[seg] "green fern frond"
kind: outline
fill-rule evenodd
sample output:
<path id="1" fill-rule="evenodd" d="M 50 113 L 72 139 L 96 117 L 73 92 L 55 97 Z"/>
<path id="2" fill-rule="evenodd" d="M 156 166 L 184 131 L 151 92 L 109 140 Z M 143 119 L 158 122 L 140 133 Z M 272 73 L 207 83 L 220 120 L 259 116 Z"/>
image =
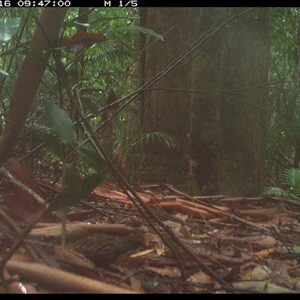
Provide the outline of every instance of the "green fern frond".
<path id="1" fill-rule="evenodd" d="M 143 143 L 147 144 L 151 142 L 153 144 L 157 142 L 162 145 L 165 145 L 168 149 L 173 150 L 178 150 L 180 149 L 180 145 L 176 140 L 176 139 L 169 134 L 165 132 L 152 132 L 148 133 L 144 133 L 140 134 L 133 139 L 132 143 L 135 148 Z"/>
<path id="2" fill-rule="evenodd" d="M 281 182 L 282 184 L 294 189 L 300 189 L 300 170 L 298 169 L 291 168 L 285 170 L 280 177 Z"/>
<path id="3" fill-rule="evenodd" d="M 104 52 L 85 56 L 85 65 L 93 65 L 95 68 L 95 64 L 99 66 L 100 63 L 103 68 L 103 64 L 121 62 L 121 63 L 126 59 L 130 58 L 132 54 L 132 53 L 123 49 L 111 49 Z"/>
<path id="4" fill-rule="evenodd" d="M 265 187 L 261 195 L 264 196 L 268 196 L 281 197 L 288 198 L 290 194 L 281 188 L 272 186 L 270 187 Z"/>
<path id="5" fill-rule="evenodd" d="M 284 197 L 288 198 L 289 197 L 299 200 L 300 190 L 300 169 L 299 169 L 289 168 L 291 169 L 287 169 L 281 174 L 280 179 L 280 181 L 283 186 L 285 186 L 285 189 L 278 187 L 268 187 L 264 188 L 262 195 L 269 196 Z"/>
<path id="6" fill-rule="evenodd" d="M 95 48 L 87 51 L 84 58 L 84 62 L 83 67 L 86 72 L 93 72 L 95 69 L 102 70 L 109 67 L 110 70 L 115 68 L 119 69 L 121 65 L 126 64 L 131 58 L 132 60 L 133 51 L 128 49 L 121 44 L 123 43 L 116 43 L 109 50 L 102 45 L 97 45 L 97 49 Z M 73 64 L 69 64 L 65 67 L 67 71 L 71 71 L 73 69 L 78 67 Z"/>

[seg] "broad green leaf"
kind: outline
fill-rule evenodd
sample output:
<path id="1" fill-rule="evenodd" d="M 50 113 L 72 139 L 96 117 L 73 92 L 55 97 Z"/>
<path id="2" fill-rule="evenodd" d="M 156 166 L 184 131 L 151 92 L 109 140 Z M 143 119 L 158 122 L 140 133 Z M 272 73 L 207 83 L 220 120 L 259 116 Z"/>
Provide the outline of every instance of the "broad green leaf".
<path id="1" fill-rule="evenodd" d="M 105 166 L 104 165 L 104 160 L 95 150 L 90 148 L 90 147 L 85 146 L 81 146 L 78 150 L 78 153 L 84 162 L 84 163 L 95 170 L 100 173 L 102 172 Z"/>
<path id="2" fill-rule="evenodd" d="M 8 41 L 16 34 L 20 24 L 20 18 L 8 18 L 2 19 L 1 17 L 0 22 L 0 42 L 3 43 L 4 43 Z"/>
<path id="3" fill-rule="evenodd" d="M 293 249 L 296 253 L 300 253 L 300 247 L 297 245 L 295 245 L 294 244 Z"/>
<path id="4" fill-rule="evenodd" d="M 78 204 L 79 201 L 86 196 L 96 188 L 103 180 L 103 175 L 99 173 L 93 173 L 88 175 L 82 179 L 81 179 L 79 174 L 76 169 L 72 166 L 67 166 L 66 168 L 64 180 L 64 190 L 53 200 L 48 209 L 50 211 L 54 211 L 61 210 L 66 212 Z"/>
<path id="5" fill-rule="evenodd" d="M 59 210 L 68 211 L 73 207 L 77 205 L 82 196 L 82 185 L 80 175 L 76 168 L 72 164 L 67 164 L 65 167 L 63 181 L 63 190 L 51 203 L 48 209 L 50 211 L 54 211 Z"/>
<path id="6" fill-rule="evenodd" d="M 64 156 L 64 151 L 63 153 L 62 145 L 60 141 L 55 135 L 48 133 L 47 132 L 44 136 L 44 140 L 46 144 L 46 146 L 51 153 L 58 158 L 58 159 L 63 160 Z"/>
<path id="7" fill-rule="evenodd" d="M 127 29 L 137 30 L 145 34 L 148 34 L 153 36 L 163 41 L 164 41 L 164 40 L 163 36 L 159 34 L 154 32 L 153 30 L 146 28 L 138 26 L 132 25 L 130 25 L 125 28 Z"/>
<path id="8" fill-rule="evenodd" d="M 93 191 L 103 180 L 103 175 L 100 173 L 93 173 L 89 175 L 82 179 L 82 198 L 83 198 Z"/>
<path id="9" fill-rule="evenodd" d="M 0 74 L 4 76 L 5 77 L 9 77 L 9 74 L 5 71 L 1 69 L 0 70 Z"/>
<path id="10" fill-rule="evenodd" d="M 73 127 L 72 121 L 63 109 L 51 102 L 45 102 L 44 107 L 45 105 L 45 116 L 48 121 L 49 121 L 51 129 L 56 133 L 61 142 L 69 146 L 75 146 L 76 144 L 76 134 Z"/>

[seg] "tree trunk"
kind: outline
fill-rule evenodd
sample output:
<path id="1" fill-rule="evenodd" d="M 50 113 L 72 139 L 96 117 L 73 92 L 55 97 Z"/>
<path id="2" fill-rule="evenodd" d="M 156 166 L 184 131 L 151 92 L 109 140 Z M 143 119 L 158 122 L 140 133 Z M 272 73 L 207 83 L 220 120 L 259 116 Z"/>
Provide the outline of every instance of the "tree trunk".
<path id="1" fill-rule="evenodd" d="M 148 155 L 146 172 L 152 175 L 154 181 L 186 182 L 188 173 L 188 186 L 190 194 L 214 194 L 243 195 L 247 196 L 258 195 L 265 184 L 265 172 L 264 167 L 267 121 L 268 76 L 269 66 L 268 19 L 266 8 L 256 8 L 238 17 L 227 24 L 226 28 L 211 36 L 208 44 L 200 48 L 197 56 L 187 58 L 185 62 L 171 72 L 144 94 L 144 116 L 142 124 L 144 132 L 165 131 L 181 140 L 183 147 L 178 156 L 173 152 L 167 156 L 165 150 L 155 143 L 148 146 L 146 150 L 153 155 Z M 142 11 L 146 21 L 142 26 L 164 35 L 165 42 L 157 41 L 150 37 L 145 43 L 146 51 L 142 57 L 145 82 L 150 79 L 177 57 L 196 39 L 197 35 L 201 36 L 223 16 L 234 9 L 218 8 L 179 9 L 175 8 L 155 8 Z M 183 160 L 182 153 L 187 154 L 188 160 Z M 191 22 L 186 22 L 187 17 Z"/>
<path id="2" fill-rule="evenodd" d="M 256 196 L 260 194 L 265 182 L 265 172 L 264 165 L 266 141 L 267 117 L 268 82 L 269 60 L 268 25 L 268 8 L 257 8 L 242 15 L 233 22 L 228 30 L 223 51 L 223 63 L 221 69 L 222 90 L 225 90 L 220 101 L 220 124 L 221 134 L 220 138 L 219 177 L 220 191 L 231 196 L 243 195 L 248 196 Z"/>
<path id="3" fill-rule="evenodd" d="M 222 44 L 222 31 L 220 31 L 212 37 L 212 38 L 205 46 L 193 62 L 192 74 L 193 82 L 192 90 L 198 91 L 192 94 L 190 124 L 189 164 L 188 191 L 190 195 L 215 195 L 219 193 L 218 177 L 219 131 L 219 94 L 213 91 L 220 90 L 220 63 Z M 225 8 L 213 8 L 201 8 L 199 32 L 200 37 L 217 22 L 216 16 L 225 15 L 226 13 Z"/>
<path id="4" fill-rule="evenodd" d="M 189 129 L 189 120 L 191 93 L 187 91 L 191 84 L 192 76 L 191 57 L 188 57 L 177 67 L 171 71 L 157 83 L 151 87 L 151 89 L 143 94 L 143 111 L 142 128 L 144 133 L 149 133 L 158 131 L 168 133 L 180 141 L 181 151 L 169 151 L 160 144 L 152 141 L 146 145 L 144 150 L 147 153 L 145 173 L 147 181 L 170 181 L 180 183 L 186 181 L 187 175 L 187 159 L 182 157 L 187 150 L 187 136 Z M 143 26 L 156 32 L 163 35 L 165 41 L 157 40 L 153 37 L 145 38 L 143 48 L 145 51 L 142 57 L 142 70 L 144 81 L 147 81 L 157 74 L 180 55 L 192 44 L 195 39 L 198 27 L 199 13 L 199 8 L 148 8 L 143 10 L 143 15 L 145 19 Z"/>

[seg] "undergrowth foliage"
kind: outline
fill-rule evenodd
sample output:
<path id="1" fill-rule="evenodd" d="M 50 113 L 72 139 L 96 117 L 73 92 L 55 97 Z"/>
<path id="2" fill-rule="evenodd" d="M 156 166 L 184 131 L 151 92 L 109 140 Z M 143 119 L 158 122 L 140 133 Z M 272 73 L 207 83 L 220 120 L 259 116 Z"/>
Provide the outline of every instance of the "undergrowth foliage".
<path id="1" fill-rule="evenodd" d="M 141 151 L 143 144 L 157 142 L 164 149 L 178 150 L 181 143 L 165 132 L 154 132 L 142 133 L 140 128 L 141 108 L 141 99 L 137 98 L 123 107 L 121 103 L 112 108 L 108 102 L 109 95 L 113 90 L 118 100 L 135 90 L 141 83 L 139 63 L 141 53 L 139 37 L 141 32 L 162 39 L 160 35 L 147 28 L 140 27 L 138 9 L 121 7 L 123 8 L 89 8 L 85 13 L 87 17 L 85 22 L 80 21 L 80 8 L 70 8 L 61 31 L 61 37 L 73 37 L 79 29 L 104 36 L 107 41 L 94 43 L 82 48 L 58 46 L 50 60 L 20 141 L 15 153 L 21 160 L 26 158 L 34 173 L 39 173 L 38 167 L 61 175 L 63 160 L 67 159 L 66 163 L 75 162 L 79 166 L 80 172 L 89 173 L 89 166 L 76 154 L 68 156 L 53 136 L 45 117 L 44 102 L 49 101 L 63 109 L 73 123 L 77 144 L 88 143 L 82 125 L 82 121 L 77 115 L 72 98 L 77 103 L 99 139 L 104 145 L 112 158 L 124 168 L 137 165 L 135 160 L 143 157 Z M 281 174 L 285 174 L 285 169 L 298 169 L 300 160 L 299 134 L 300 126 L 299 110 L 300 106 L 298 91 L 300 87 L 299 78 L 299 18 L 300 10 L 296 7 L 277 7 L 269 9 L 269 25 L 272 60 L 270 75 L 270 91 L 268 113 L 269 123 L 266 153 L 266 165 L 270 182 L 278 182 L 283 185 Z M 38 8 L 25 9 L 1 8 L 0 13 L 0 91 L 1 118 L 0 130 L 8 109 L 11 92 L 24 57 L 28 52 L 28 45 L 42 9 Z M 271 187 L 265 188 L 274 195 L 297 195 L 297 186 L 291 182 L 285 182 L 291 189 L 286 190 L 279 187 Z M 56 63 L 59 59 L 61 66 Z"/>
<path id="2" fill-rule="evenodd" d="M 134 8 L 110 8 L 109 10 L 101 8 L 93 8 L 83 11 L 79 8 L 70 8 L 61 31 L 61 40 L 66 39 L 69 45 L 59 43 L 57 48 L 53 50 L 53 54 L 29 116 L 16 153 L 21 159 L 26 158 L 34 173 L 40 173 L 38 169 L 60 176 L 65 173 L 67 164 L 75 165 L 83 177 L 92 174 L 96 166 L 90 164 L 82 153 L 85 146 L 92 153 L 93 145 L 88 146 L 91 139 L 85 135 L 87 131 L 76 111 L 76 106 L 80 108 L 82 115 L 89 123 L 95 134 L 115 162 L 122 158 L 125 167 L 124 161 L 128 162 L 127 156 L 137 159 L 136 152 L 142 149 L 138 146 L 149 142 L 158 141 L 163 147 L 178 148 L 178 143 L 165 132 L 157 132 L 141 134 L 140 125 L 140 102 L 138 98 L 122 108 L 123 103 L 112 104 L 110 100 L 110 93 L 116 95 L 113 101 L 120 99 L 136 89 L 140 83 L 138 64 L 140 54 L 139 36 L 140 32 L 153 35 L 157 38 L 163 38 L 151 30 L 139 26 L 138 10 Z M 0 11 L 0 18 L 6 24 L 0 32 L 1 47 L 0 60 L 0 72 L 1 104 L 3 117 L 9 107 L 10 91 L 24 55 L 28 52 L 27 46 L 37 22 L 41 9 L 33 9 L 29 10 L 6 8 Z M 71 44 L 74 37 L 79 30 L 86 30 L 86 32 L 105 37 L 100 41 Z M 87 15 L 85 23 L 79 22 L 81 12 Z M 108 179 L 106 174 L 102 179 Z"/>
<path id="3" fill-rule="evenodd" d="M 277 187 L 273 186 L 264 188 L 262 195 L 279 197 L 292 198 L 299 200 L 300 200 L 300 169 L 297 169 L 291 168 L 286 170 L 282 173 L 280 177 L 280 181 L 281 187 Z"/>
<path id="4" fill-rule="evenodd" d="M 270 74 L 270 92 L 268 113 L 269 119 L 268 137 L 266 163 L 267 168 L 270 178 L 276 181 L 285 169 L 292 168 L 299 169 L 299 160 L 300 156 L 299 139 L 300 121 L 299 117 L 300 101 L 298 92 L 300 84 L 299 79 L 299 8 L 270 8 L 269 11 L 270 16 L 269 21 L 270 43 L 272 59 Z"/>

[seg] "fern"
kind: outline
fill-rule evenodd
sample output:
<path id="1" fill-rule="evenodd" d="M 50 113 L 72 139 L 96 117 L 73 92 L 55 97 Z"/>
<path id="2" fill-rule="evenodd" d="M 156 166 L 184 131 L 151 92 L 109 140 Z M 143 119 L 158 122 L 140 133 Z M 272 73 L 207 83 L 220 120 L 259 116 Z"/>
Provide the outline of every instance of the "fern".
<path id="1" fill-rule="evenodd" d="M 143 151 L 145 145 L 150 144 L 155 144 L 157 148 L 165 149 L 172 151 L 179 151 L 181 147 L 179 142 L 175 138 L 169 134 L 164 132 L 151 132 L 147 133 L 143 133 L 137 134 L 133 136 L 124 138 L 123 136 L 115 140 L 116 153 L 121 153 L 129 157 L 131 156 L 134 157 L 140 156 Z"/>
<path id="2" fill-rule="evenodd" d="M 148 133 L 143 133 L 133 138 L 132 144 L 135 146 L 138 146 L 142 144 L 142 143 L 146 143 L 147 144 L 151 142 L 152 143 L 158 142 L 161 145 L 165 145 L 168 149 L 172 150 L 179 150 L 180 146 L 176 139 L 169 134 L 164 132 L 152 132 Z"/>
<path id="3" fill-rule="evenodd" d="M 267 196 L 282 197 L 288 198 L 289 196 L 288 192 L 279 187 L 275 187 L 271 186 L 269 187 L 265 187 L 261 195 L 263 196 Z"/>
<path id="4" fill-rule="evenodd" d="M 295 199 L 300 200 L 299 196 L 300 194 L 300 169 L 289 168 L 291 169 L 287 169 L 281 174 L 280 178 L 280 182 L 283 187 L 285 187 L 285 189 L 280 187 L 265 187 L 262 193 L 262 195 L 266 196 L 270 196 L 283 197 L 287 198 L 291 197 Z"/>
<path id="5" fill-rule="evenodd" d="M 280 178 L 281 178 L 281 182 L 282 184 L 294 189 L 300 190 L 300 169 L 297 169 L 292 168 L 285 170 L 282 174 Z"/>
<path id="6" fill-rule="evenodd" d="M 119 47 L 115 49 L 111 49 L 94 54 L 86 55 L 85 60 L 85 65 L 93 66 L 97 65 L 95 66 L 99 68 L 103 68 L 103 64 L 108 64 L 119 62 L 119 63 L 123 63 L 125 59 L 130 59 L 132 55 L 132 50 L 130 54 L 130 52 L 122 47 Z"/>

